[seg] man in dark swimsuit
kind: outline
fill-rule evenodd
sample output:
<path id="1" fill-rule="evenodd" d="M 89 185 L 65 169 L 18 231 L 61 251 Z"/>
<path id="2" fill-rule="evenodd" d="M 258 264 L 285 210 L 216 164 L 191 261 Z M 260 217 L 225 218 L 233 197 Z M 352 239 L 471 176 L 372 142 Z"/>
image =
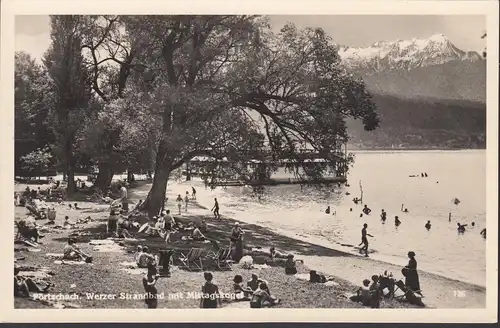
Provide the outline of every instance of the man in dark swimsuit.
<path id="1" fill-rule="evenodd" d="M 367 233 L 367 229 L 368 225 L 366 223 L 363 225 L 363 229 L 361 230 L 362 236 L 362 240 L 360 245 L 362 244 L 364 245 L 360 250 L 361 253 L 364 250 L 366 258 L 367 256 L 368 258 L 368 245 L 369 245 L 368 241 L 367 236 L 373 237 L 373 236 Z"/>
<path id="2" fill-rule="evenodd" d="M 216 197 L 214 200 L 215 202 L 213 207 L 212 210 L 214 214 L 215 218 L 220 219 L 219 209 L 219 205 Z"/>

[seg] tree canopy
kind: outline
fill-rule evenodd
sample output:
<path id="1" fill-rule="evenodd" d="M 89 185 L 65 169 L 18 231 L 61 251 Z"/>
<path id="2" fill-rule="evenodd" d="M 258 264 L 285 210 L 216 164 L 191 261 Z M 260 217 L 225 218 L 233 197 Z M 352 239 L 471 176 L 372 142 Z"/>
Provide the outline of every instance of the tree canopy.
<path id="1" fill-rule="evenodd" d="M 333 40 L 321 29 L 308 28 L 300 30 L 290 23 L 277 33 L 272 31 L 266 17 L 241 15 L 165 16 L 138 16 L 56 16 L 52 18 L 52 46 L 44 63 L 54 86 L 55 127 L 67 127 L 65 131 L 54 128 L 55 140 L 63 140 L 98 163 L 107 165 L 108 175 L 104 185 L 110 182 L 109 173 L 128 167 L 154 168 L 155 174 L 152 189 L 144 204 L 150 214 L 157 213 L 163 204 L 167 182 L 171 172 L 197 156 L 205 156 L 238 164 L 254 159 L 270 164 L 281 160 L 300 177 L 318 178 L 337 165 L 340 146 L 347 141 L 346 118 L 360 119 L 368 131 L 375 129 L 380 122 L 375 106 L 362 80 L 355 78 L 342 66 Z M 309 163 L 300 151 L 305 148 L 318 152 L 328 162 L 318 165 Z M 249 171 L 245 165 L 234 165 L 232 171 Z M 77 116 L 76 123 L 71 120 L 73 112 Z"/>

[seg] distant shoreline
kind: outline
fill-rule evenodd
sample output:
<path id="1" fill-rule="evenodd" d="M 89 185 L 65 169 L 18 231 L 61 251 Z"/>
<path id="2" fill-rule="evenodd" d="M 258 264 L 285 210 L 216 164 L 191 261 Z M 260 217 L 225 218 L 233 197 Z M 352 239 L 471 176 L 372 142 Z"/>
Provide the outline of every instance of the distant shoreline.
<path id="1" fill-rule="evenodd" d="M 352 148 L 348 147 L 347 150 L 350 151 L 454 151 L 475 150 L 486 150 L 486 148 L 436 148 L 424 147 L 418 148 L 420 147 L 398 148 L 390 148 L 386 147 L 376 148 L 370 148 L 354 147 Z"/>

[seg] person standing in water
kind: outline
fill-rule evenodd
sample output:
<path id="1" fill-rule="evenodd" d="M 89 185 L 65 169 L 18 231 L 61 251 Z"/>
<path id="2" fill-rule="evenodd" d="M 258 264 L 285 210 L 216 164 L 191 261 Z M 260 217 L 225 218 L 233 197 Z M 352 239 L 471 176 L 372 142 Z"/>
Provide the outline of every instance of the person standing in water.
<path id="1" fill-rule="evenodd" d="M 367 206 L 365 203 L 363 210 L 362 210 L 364 214 L 369 215 L 371 211 L 371 209 L 367 207 Z"/>
<path id="2" fill-rule="evenodd" d="M 451 211 L 449 214 L 449 222 L 451 222 Z"/>
<path id="3" fill-rule="evenodd" d="M 426 229 L 429 230 L 430 230 L 431 226 L 431 224 L 430 220 L 428 220 L 425 226 Z"/>
<path id="4" fill-rule="evenodd" d="M 196 200 L 196 190 L 193 186 L 192 188 L 192 199 L 195 200 Z"/>
<path id="5" fill-rule="evenodd" d="M 400 221 L 398 216 L 395 216 L 395 226 L 398 227 L 401 223 L 401 221 Z"/>
<path id="6" fill-rule="evenodd" d="M 331 210 L 329 205 L 325 211 L 326 214 L 330 214 Z"/>
<path id="7" fill-rule="evenodd" d="M 361 231 L 362 236 L 361 237 L 362 240 L 360 245 L 363 244 L 363 246 L 360 250 L 360 252 L 365 252 L 365 256 L 368 257 L 368 245 L 369 245 L 368 241 L 367 236 L 372 237 L 374 237 L 373 236 L 367 233 L 367 229 L 368 225 L 366 223 L 363 225 L 363 229 Z"/>
<path id="8" fill-rule="evenodd" d="M 220 219 L 219 206 L 219 202 L 218 204 L 217 198 L 214 198 L 214 205 L 212 209 L 212 211 L 214 214 L 215 218 Z"/>
<path id="9" fill-rule="evenodd" d="M 486 228 L 484 228 L 480 233 L 483 237 L 484 238 L 486 239 Z"/>
<path id="10" fill-rule="evenodd" d="M 387 214 L 383 208 L 380 217 L 381 215 L 381 220 L 384 224 L 386 220 L 386 216 Z"/>
<path id="11" fill-rule="evenodd" d="M 466 229 L 464 228 L 468 225 L 467 224 L 461 225 L 463 224 L 457 223 L 457 229 L 459 233 L 464 233 Z"/>

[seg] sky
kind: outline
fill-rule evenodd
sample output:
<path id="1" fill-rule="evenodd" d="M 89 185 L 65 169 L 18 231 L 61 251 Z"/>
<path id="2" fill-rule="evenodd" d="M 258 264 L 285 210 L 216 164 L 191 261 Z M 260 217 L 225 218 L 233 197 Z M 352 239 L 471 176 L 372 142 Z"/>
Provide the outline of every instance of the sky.
<path id="1" fill-rule="evenodd" d="M 474 50 L 480 52 L 485 48 L 485 40 L 480 38 L 486 27 L 486 16 L 460 15 L 336 15 L 321 16 L 315 15 L 286 16 L 281 15 L 279 16 L 270 16 L 270 21 L 273 29 L 278 30 L 286 23 L 291 22 L 300 28 L 309 27 L 321 27 L 339 44 L 354 47 L 365 47 L 379 41 L 405 40 L 415 38 L 427 38 L 434 34 L 444 34 L 456 46 L 463 51 Z M 26 51 L 39 61 L 50 44 L 50 35 L 49 16 L 28 16 L 16 16 L 15 27 L 15 51 Z"/>

